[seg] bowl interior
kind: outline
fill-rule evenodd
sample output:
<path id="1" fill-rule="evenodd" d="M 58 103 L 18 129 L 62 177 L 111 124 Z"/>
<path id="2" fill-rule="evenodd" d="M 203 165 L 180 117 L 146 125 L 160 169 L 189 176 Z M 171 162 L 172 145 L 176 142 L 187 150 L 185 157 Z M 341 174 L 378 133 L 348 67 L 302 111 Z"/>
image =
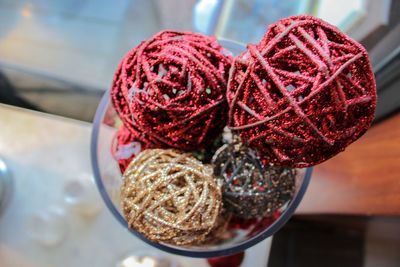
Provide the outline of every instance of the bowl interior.
<path id="1" fill-rule="evenodd" d="M 120 209 L 120 189 L 122 182 L 122 176 L 117 162 L 112 158 L 111 147 L 114 135 L 121 124 L 116 113 L 109 100 L 109 93 L 107 90 L 103 97 L 96 113 L 93 127 L 91 145 L 91 155 L 92 165 L 97 185 L 101 195 L 105 203 L 116 219 L 134 235 L 151 245 L 164 251 L 180 255 L 194 257 L 216 257 L 236 253 L 244 250 L 254 245 L 277 232 L 287 221 L 293 214 L 300 202 L 307 188 L 312 172 L 312 168 L 301 169 L 297 169 L 296 186 L 295 194 L 292 200 L 280 210 L 280 214 L 272 220 L 268 218 L 268 221 L 261 219 L 253 222 L 251 226 L 246 229 L 230 229 L 225 238 L 218 243 L 202 246 L 194 246 L 182 247 L 174 246 L 169 244 L 153 242 L 147 239 L 139 233 L 129 228 Z M 219 42 L 234 54 L 240 53 L 245 48 L 240 44 L 223 40 Z"/>

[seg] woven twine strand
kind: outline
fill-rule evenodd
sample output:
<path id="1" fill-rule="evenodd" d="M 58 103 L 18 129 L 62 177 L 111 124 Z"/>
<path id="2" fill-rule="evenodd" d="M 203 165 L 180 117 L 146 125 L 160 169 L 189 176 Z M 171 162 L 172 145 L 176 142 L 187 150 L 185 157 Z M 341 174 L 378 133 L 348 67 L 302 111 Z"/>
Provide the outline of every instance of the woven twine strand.
<path id="1" fill-rule="evenodd" d="M 201 242 L 216 224 L 221 207 L 221 192 L 212 175 L 212 170 L 188 154 L 182 154 L 173 150 L 152 149 L 141 152 L 131 163 L 124 174 L 124 182 L 121 193 L 123 211 L 129 226 L 144 234 L 148 238 L 155 241 L 162 241 L 179 245 Z"/>
<path id="2" fill-rule="evenodd" d="M 366 89 L 352 81 L 343 71 L 353 63 L 364 56 L 365 51 L 354 54 L 349 51 L 354 51 L 353 41 L 343 38 L 351 44 L 341 44 L 328 40 L 326 34 L 321 26 L 317 26 L 318 41 L 302 27 L 309 25 L 309 21 L 292 22 L 288 27 L 278 24 L 282 31 L 260 52 L 254 45 L 248 45 L 247 62 L 237 57 L 231 69 L 228 84 L 228 89 L 232 86 L 234 75 L 237 70 L 236 64 L 244 64 L 248 68 L 242 75 L 237 89 L 230 102 L 229 121 L 231 130 L 241 130 L 253 128 L 284 116 L 290 111 L 294 111 L 297 116 L 286 128 L 301 123 L 305 124 L 328 145 L 333 145 L 334 141 L 325 136 L 303 111 L 301 105 L 310 101 L 316 96 L 330 89 L 329 85 L 334 84 L 332 93 L 337 100 L 335 106 L 323 110 L 319 116 L 328 114 L 335 110 L 346 111 L 350 106 L 374 100 L 371 96 L 365 95 Z M 281 70 L 270 65 L 269 61 L 285 56 L 297 47 L 320 70 L 316 77 L 298 73 Z M 271 116 L 266 117 L 252 109 L 245 103 L 238 99 L 238 95 L 244 90 L 251 86 L 250 77 L 254 80 L 257 87 L 260 91 L 271 110 L 285 103 L 290 103 L 285 109 Z M 283 96 L 278 102 L 274 101 L 269 91 L 265 88 L 262 77 L 258 77 L 254 71 L 255 66 L 261 66 L 272 82 Z M 304 142 L 302 137 L 293 133 L 269 124 L 270 131 L 280 135 L 287 136 L 298 142 Z M 293 44 L 275 53 L 268 61 L 264 58 L 284 38 L 289 38 Z M 289 92 L 278 74 L 286 76 L 296 80 L 297 86 L 296 90 Z M 242 116 L 235 114 L 236 107 L 251 115 L 256 121 L 251 123 L 235 123 L 241 126 L 233 126 L 235 121 L 244 121 L 244 114 L 239 112 Z M 333 69 L 333 64 L 330 54 L 330 48 L 342 51 L 343 56 L 336 58 L 334 63 L 342 62 L 339 68 Z M 351 99 L 346 99 L 346 95 L 339 80 L 343 79 L 353 86 L 346 89 L 359 96 Z M 268 136 L 270 132 L 259 134 L 246 141 L 250 143 Z M 300 95 L 311 86 L 310 93 L 301 100 L 296 100 L 293 95 Z M 302 41 L 292 32 L 296 28 L 296 34 L 300 34 L 308 45 L 314 48 L 313 50 L 308 49 L 306 44 Z M 353 135 L 352 131 L 343 132 L 345 138 Z M 276 150 L 276 155 L 282 159 L 286 157 Z"/>
<path id="3" fill-rule="evenodd" d="M 197 143 L 202 143 L 213 124 L 217 114 L 216 107 L 226 102 L 223 91 L 226 86 L 225 69 L 231 59 L 224 57 L 218 48 L 211 47 L 212 38 L 193 33 L 182 33 L 170 31 L 164 31 L 147 40 L 132 50 L 124 59 L 116 72 L 112 96 L 114 105 L 127 126 L 146 135 L 154 143 L 160 143 L 169 147 L 180 147 L 176 143 L 159 133 L 164 131 L 171 135 L 178 136 L 186 133 L 194 125 L 184 126 L 191 121 L 197 120 L 204 126 L 198 128 L 198 138 Z M 167 124 L 157 126 L 157 131 L 151 131 L 142 125 L 141 121 L 135 116 L 138 104 L 143 104 L 144 97 L 147 105 L 152 105 L 164 111 L 168 114 L 180 114 L 178 119 Z M 201 93 L 192 93 L 205 91 L 207 86 L 221 93 L 215 93 L 216 98 L 207 100 Z M 176 89 L 177 96 L 170 98 L 165 96 L 165 87 Z M 152 71 L 154 66 L 159 66 L 158 73 Z M 189 105 L 181 106 L 186 100 L 190 101 Z M 215 59 L 219 63 L 211 63 L 209 59 Z M 163 66 L 169 66 L 170 70 L 166 70 Z M 171 66 L 175 67 L 176 71 L 171 71 Z M 214 94 L 214 91 L 207 94 Z"/>

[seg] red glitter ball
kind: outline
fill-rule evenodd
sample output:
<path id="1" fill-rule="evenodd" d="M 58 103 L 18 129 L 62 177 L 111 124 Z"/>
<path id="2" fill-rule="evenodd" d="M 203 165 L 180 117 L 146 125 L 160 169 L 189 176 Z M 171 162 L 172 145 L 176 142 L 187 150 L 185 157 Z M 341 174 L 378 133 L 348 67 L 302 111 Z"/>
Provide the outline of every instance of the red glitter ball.
<path id="1" fill-rule="evenodd" d="M 125 126 L 121 126 L 115 135 L 112 144 L 111 149 L 111 153 L 114 159 L 119 162 L 118 163 L 122 174 L 123 173 L 133 158 L 139 153 L 145 149 L 154 146 L 148 140 L 144 139 L 140 132 L 132 131 L 128 130 Z"/>
<path id="2" fill-rule="evenodd" d="M 260 43 L 256 45 L 248 45 L 248 50 L 236 58 L 231 69 L 228 84 L 227 97 L 230 108 L 229 115 L 229 124 L 232 130 L 239 132 L 243 142 L 258 151 L 263 159 L 281 166 L 303 167 L 315 165 L 328 159 L 340 152 L 366 132 L 372 122 L 376 105 L 376 84 L 367 53 L 363 47 L 333 26 L 319 19 L 309 16 L 295 16 L 281 20 L 270 26 Z"/>
<path id="3" fill-rule="evenodd" d="M 141 133 L 152 143 L 158 147 L 172 147 L 185 150 L 192 150 L 207 146 L 219 135 L 226 124 L 228 109 L 225 97 L 227 80 L 232 59 L 218 43 L 215 38 L 189 32 L 164 31 L 143 42 L 128 53 L 123 59 L 116 72 L 111 91 L 111 99 L 114 106 L 125 126 Z"/>
<path id="4" fill-rule="evenodd" d="M 213 258 L 211 258 L 207 259 L 207 261 L 211 267 L 239 267 L 243 261 L 245 255 L 244 251 L 239 253 L 228 256 Z"/>

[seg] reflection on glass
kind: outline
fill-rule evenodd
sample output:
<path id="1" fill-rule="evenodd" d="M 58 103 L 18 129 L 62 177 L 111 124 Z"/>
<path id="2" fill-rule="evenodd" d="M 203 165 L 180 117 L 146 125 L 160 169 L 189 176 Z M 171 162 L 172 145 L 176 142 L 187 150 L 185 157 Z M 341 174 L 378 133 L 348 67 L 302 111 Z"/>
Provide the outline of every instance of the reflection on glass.
<path id="1" fill-rule="evenodd" d="M 92 175 L 80 175 L 82 176 L 66 182 L 64 186 L 64 200 L 68 207 L 78 214 L 85 217 L 92 217 L 96 215 L 100 212 L 102 207 L 102 203 L 97 191 Z"/>
<path id="2" fill-rule="evenodd" d="M 308 1 L 291 1 L 271 0 L 267 1 L 263 0 L 228 0 L 224 6 L 218 25 L 216 28 L 216 36 L 238 41 L 244 43 L 251 43 L 258 42 L 265 32 L 267 25 L 268 25 L 283 17 L 293 14 L 305 13 Z"/>
<path id="3" fill-rule="evenodd" d="M 66 227 L 67 229 L 65 211 L 61 207 L 53 206 L 53 207 L 35 212 L 28 220 L 26 229 L 29 237 L 38 243 L 45 246 L 54 246 L 60 244 L 64 239 L 66 235 Z"/>
<path id="4" fill-rule="evenodd" d="M 280 0 L 228 0 L 224 1 L 220 0 L 200 0 L 194 10 L 194 27 L 199 31 L 208 34 L 213 34 L 220 38 L 232 40 L 244 43 L 256 43 L 261 39 L 269 24 L 271 24 L 282 18 L 294 15 L 307 14 L 321 18 L 345 31 L 349 31 L 367 15 L 367 0 L 339 0 L 335 1 L 327 0 L 302 0 L 298 1 Z"/>

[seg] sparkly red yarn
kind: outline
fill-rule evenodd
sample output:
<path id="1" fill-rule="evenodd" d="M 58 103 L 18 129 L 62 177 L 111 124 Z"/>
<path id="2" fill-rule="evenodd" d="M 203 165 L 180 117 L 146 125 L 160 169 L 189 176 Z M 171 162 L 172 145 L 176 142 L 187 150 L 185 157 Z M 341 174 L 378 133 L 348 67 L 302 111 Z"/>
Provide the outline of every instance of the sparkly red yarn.
<path id="1" fill-rule="evenodd" d="M 359 44 L 333 26 L 319 19 L 309 16 L 295 16 L 281 20 L 270 26 L 260 43 L 256 45 L 248 45 L 248 50 L 235 59 L 230 72 L 227 95 L 230 108 L 229 117 L 229 126 L 240 134 L 242 141 L 259 152 L 265 160 L 276 164 L 297 167 L 311 166 L 322 162 L 342 151 L 351 143 L 357 139 L 369 128 L 374 116 L 376 104 L 376 89 L 375 80 L 366 50 Z"/>
<path id="2" fill-rule="evenodd" d="M 222 257 L 212 258 L 207 259 L 207 261 L 210 267 L 240 267 L 240 266 L 243 261 L 245 254 L 245 252 L 241 252 L 239 253 L 227 256 Z"/>
<path id="3" fill-rule="evenodd" d="M 224 55 L 224 50 L 217 42 L 215 38 L 189 32 L 164 31 L 143 42 L 128 53 L 123 59 L 119 66 L 115 75 L 111 91 L 111 101 L 124 124 L 129 130 L 142 133 L 146 139 L 157 147 L 172 147 L 185 150 L 191 150 L 207 146 L 220 134 L 227 121 L 226 84 L 232 57 Z"/>
<path id="4" fill-rule="evenodd" d="M 121 173 L 123 173 L 131 161 L 137 154 L 145 149 L 150 148 L 154 145 L 149 142 L 149 141 L 145 139 L 141 133 L 134 131 L 129 130 L 122 125 L 116 133 L 112 142 L 111 153 L 114 159 L 118 162 L 120 169 Z"/>

